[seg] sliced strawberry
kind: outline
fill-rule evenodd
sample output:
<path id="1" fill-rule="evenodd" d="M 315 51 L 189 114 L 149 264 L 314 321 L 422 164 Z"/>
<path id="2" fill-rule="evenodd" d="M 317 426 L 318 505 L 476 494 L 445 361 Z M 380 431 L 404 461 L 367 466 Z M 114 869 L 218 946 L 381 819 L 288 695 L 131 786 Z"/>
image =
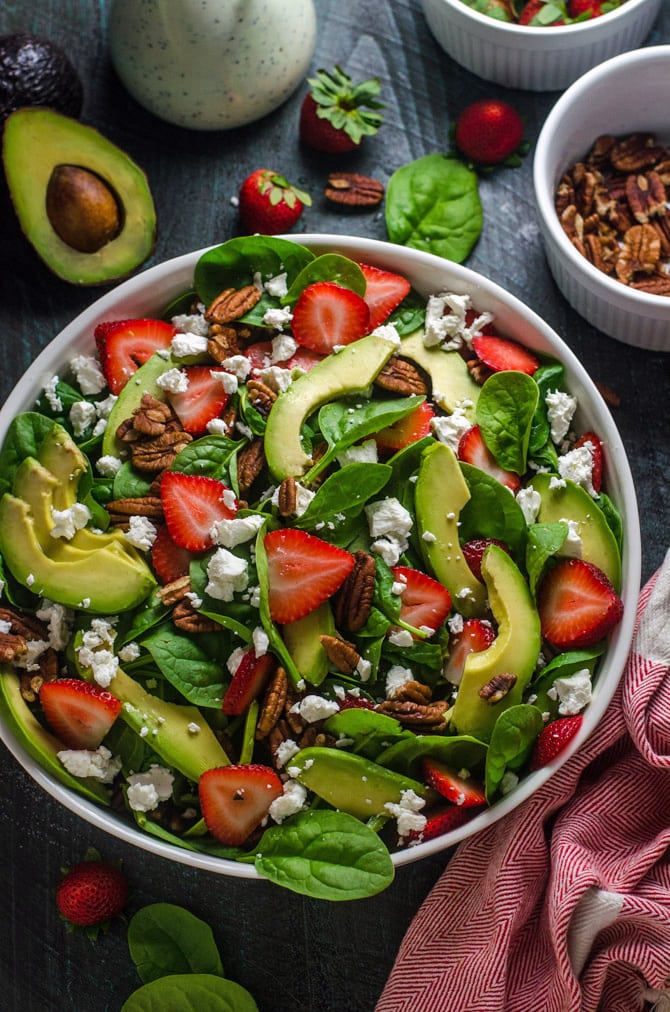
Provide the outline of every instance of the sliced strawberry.
<path id="1" fill-rule="evenodd" d="M 191 552 L 175 543 L 170 534 L 167 525 L 163 524 L 158 529 L 156 537 L 151 547 L 151 561 L 157 577 L 162 584 L 166 584 L 189 574 L 190 563 L 194 556 Z"/>
<path id="2" fill-rule="evenodd" d="M 374 435 L 379 451 L 393 453 L 431 434 L 431 423 L 436 414 L 430 404 L 424 401 L 412 412 L 393 424 L 380 430 Z"/>
<path id="3" fill-rule="evenodd" d="M 178 417 L 185 431 L 193 435 L 203 435 L 207 430 L 207 424 L 212 420 L 219 417 L 229 400 L 229 396 L 217 375 L 226 371 L 222 369 L 208 366 L 186 366 L 181 369 L 188 379 L 188 388 L 182 392 L 168 393 L 167 398 Z"/>
<path id="4" fill-rule="evenodd" d="M 356 708 L 361 709 L 375 709 L 376 705 L 372 700 L 365 697 L 353 695 L 354 694 L 348 692 L 341 701 L 339 699 L 340 710 L 352 709 Z"/>
<path id="5" fill-rule="evenodd" d="M 620 621 L 623 611 L 623 604 L 606 575 L 597 567 L 581 559 L 572 558 L 561 561 L 544 576 L 538 590 L 537 605 L 540 618 L 542 634 L 557 649 L 565 649 L 591 646 L 598 642 Z"/>
<path id="6" fill-rule="evenodd" d="M 296 351 L 289 359 L 275 362 L 272 361 L 272 341 L 263 341 L 252 344 L 245 349 L 244 354 L 251 364 L 251 377 L 257 376 L 259 372 L 273 365 L 283 369 L 299 369 L 307 373 L 325 357 L 307 348 L 298 347 Z"/>
<path id="7" fill-rule="evenodd" d="M 434 809 L 426 814 L 426 824 L 422 830 L 413 830 L 404 838 L 404 842 L 409 845 L 413 845 L 430 840 L 443 835 L 464 825 L 478 813 L 474 810 L 451 804 L 438 809 Z"/>
<path id="8" fill-rule="evenodd" d="M 488 648 L 493 642 L 495 638 L 495 633 L 491 623 L 480 619 L 466 619 L 463 623 L 462 631 L 457 633 L 451 633 L 449 640 L 448 653 L 448 660 L 443 670 L 444 676 L 449 683 L 456 685 L 460 684 L 463 670 L 466 660 L 470 653 L 479 652 Z"/>
<path id="9" fill-rule="evenodd" d="M 481 538 L 477 538 L 463 544 L 462 549 L 463 556 L 473 574 L 478 580 L 482 581 L 481 566 L 482 558 L 485 551 L 489 545 L 494 544 L 501 548 L 508 554 L 510 554 L 509 547 L 503 542 L 497 539 Z"/>
<path id="10" fill-rule="evenodd" d="M 459 459 L 484 471 L 514 492 L 519 490 L 521 483 L 520 477 L 514 473 L 501 468 L 484 442 L 479 425 L 475 425 L 466 431 L 461 437 L 459 441 L 457 454 Z"/>
<path id="11" fill-rule="evenodd" d="M 401 598 L 400 620 L 416 628 L 427 627 L 435 631 L 445 620 L 451 608 L 451 594 L 440 582 L 420 571 L 409 567 L 397 566 L 392 569 L 395 579 L 405 585 Z"/>
<path id="12" fill-rule="evenodd" d="M 264 690 L 275 666 L 275 660 L 272 654 L 264 654 L 257 657 L 255 649 L 251 648 L 244 653 L 227 689 L 222 702 L 223 713 L 230 716 L 235 716 L 244 712 L 252 701 L 257 698 Z"/>
<path id="13" fill-rule="evenodd" d="M 425 757 L 422 762 L 422 769 L 425 782 L 448 800 L 459 807 L 468 808 L 487 804 L 483 785 L 471 778 L 464 778 L 459 776 L 443 763 L 431 757 Z"/>
<path id="14" fill-rule="evenodd" d="M 293 311 L 292 329 L 295 340 L 301 345 L 321 354 L 330 354 L 335 348 L 351 343 L 369 332 L 370 311 L 364 300 L 357 294 L 332 282 L 322 281 L 307 286 L 298 298 Z"/>
<path id="15" fill-rule="evenodd" d="M 366 280 L 366 288 L 364 299 L 369 308 L 370 314 L 369 326 L 371 330 L 382 324 L 410 292 L 411 288 L 410 282 L 400 275 L 365 264 L 359 264 Z"/>
<path id="16" fill-rule="evenodd" d="M 47 721 L 57 737 L 69 747 L 75 749 L 97 749 L 113 725 L 121 710 L 121 702 L 110 693 L 96 685 L 75 678 L 63 678 L 43 683 L 39 697 Z"/>
<path id="17" fill-rule="evenodd" d="M 341 585 L 353 568 L 355 559 L 351 553 L 298 529 L 287 528 L 273 531 L 265 536 L 264 543 L 267 555 L 269 590 L 269 607 L 272 620 L 281 624 L 293 622 L 312 611 L 331 596 Z"/>
<path id="18" fill-rule="evenodd" d="M 215 523 L 223 519 L 233 519 L 237 510 L 227 505 L 223 495 L 229 490 L 222 482 L 208 476 L 187 474 L 175 471 L 166 471 L 162 477 L 160 491 L 165 519 L 170 535 L 176 544 L 192 552 L 204 551 L 213 545 L 212 531 Z"/>
<path id="19" fill-rule="evenodd" d="M 535 742 L 530 762 L 531 770 L 539 769 L 552 761 L 559 755 L 581 728 L 583 717 L 582 713 L 577 715 L 561 718 L 550 723 L 543 728 Z"/>
<path id="20" fill-rule="evenodd" d="M 604 460 L 604 454 L 603 443 L 600 437 L 594 432 L 588 431 L 581 436 L 575 444 L 575 449 L 586 445 L 590 448 L 593 463 L 592 470 L 592 485 L 595 492 L 600 492 L 603 482 Z"/>
<path id="21" fill-rule="evenodd" d="M 283 785 L 278 775 L 269 767 L 258 764 L 221 766 L 208 770 L 201 775 L 199 783 L 199 795 L 203 818 L 210 833 L 222 843 L 232 846 L 241 846 L 266 817 L 271 803 L 283 793 Z"/>
<path id="22" fill-rule="evenodd" d="M 495 372 L 511 370 L 518 371 L 531 375 L 539 368 L 539 360 L 526 348 L 514 341 L 497 336 L 483 334 L 472 339 L 472 346 L 479 359 L 490 369 Z"/>
<path id="23" fill-rule="evenodd" d="M 112 393 L 118 394 L 138 367 L 145 362 L 157 351 L 170 349 L 173 337 L 177 332 L 175 327 L 161 320 L 147 319 L 133 319 L 121 321 L 104 322 L 97 325 L 94 332 L 94 336 L 104 376 Z"/>

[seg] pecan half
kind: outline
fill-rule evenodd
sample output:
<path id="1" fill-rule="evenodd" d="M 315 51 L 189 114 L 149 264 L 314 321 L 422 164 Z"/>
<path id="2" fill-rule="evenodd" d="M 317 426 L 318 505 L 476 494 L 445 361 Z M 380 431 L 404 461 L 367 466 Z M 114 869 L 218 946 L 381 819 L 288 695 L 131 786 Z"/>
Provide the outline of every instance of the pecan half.
<path id="1" fill-rule="evenodd" d="M 650 277 L 631 282 L 630 287 L 634 289 L 656 295 L 670 296 L 670 276 L 655 275 Z"/>
<path id="2" fill-rule="evenodd" d="M 220 624 L 204 615 L 200 614 L 188 598 L 184 598 L 175 605 L 172 614 L 172 620 L 175 626 L 178 628 L 191 633 L 197 633 L 216 632 L 221 630 Z"/>
<path id="3" fill-rule="evenodd" d="M 180 430 L 174 430 L 165 432 L 151 440 L 136 443 L 131 445 L 131 457 L 133 465 L 140 471 L 151 474 L 155 474 L 171 466 L 177 456 L 185 446 L 192 441 L 192 435 Z"/>
<path id="4" fill-rule="evenodd" d="M 616 272 L 619 279 L 627 283 L 631 282 L 637 273 L 652 274 L 655 270 L 660 258 L 660 240 L 654 228 L 648 224 L 632 226 L 625 234 L 623 238 L 624 245 L 616 264 Z"/>
<path id="5" fill-rule="evenodd" d="M 209 323 L 225 324 L 238 319 L 253 308 L 261 298 L 262 292 L 254 285 L 247 285 L 240 289 L 228 288 L 223 290 L 205 310 L 205 318 Z"/>
<path id="6" fill-rule="evenodd" d="M 131 516 L 143 516 L 153 521 L 161 521 L 163 517 L 162 501 L 159 497 L 148 495 L 141 497 L 120 499 L 109 502 L 106 507 L 110 517 L 110 521 L 113 526 L 127 528 Z"/>
<path id="7" fill-rule="evenodd" d="M 385 700 L 376 707 L 376 711 L 394 717 L 405 727 L 412 728 L 418 728 L 424 731 L 430 730 L 438 732 L 444 730 L 447 724 L 446 714 L 450 705 L 445 701 L 435 701 L 428 704 L 421 704 L 410 701 Z"/>
<path id="8" fill-rule="evenodd" d="M 638 171 L 654 164 L 664 156 L 664 150 L 656 144 L 655 134 L 643 132 L 632 134 L 617 141 L 612 147 L 609 153 L 610 161 L 615 168 L 621 172 L 629 173 Z"/>
<path id="9" fill-rule="evenodd" d="M 279 514 L 283 517 L 291 517 L 296 513 L 297 491 L 296 481 L 294 477 L 289 476 L 282 481 L 278 489 L 278 496 L 277 505 Z"/>
<path id="10" fill-rule="evenodd" d="M 337 629 L 353 632 L 360 631 L 370 615 L 374 593 L 376 568 L 374 558 L 363 550 L 357 550 L 354 554 L 354 566 L 332 600 L 334 618 Z"/>
<path id="11" fill-rule="evenodd" d="M 263 470 L 265 466 L 265 456 L 262 438 L 258 437 L 242 450 L 238 457 L 238 482 L 241 496 L 246 496 L 253 483 Z"/>
<path id="12" fill-rule="evenodd" d="M 277 393 L 275 391 L 260 380 L 253 379 L 247 382 L 246 386 L 248 393 L 250 402 L 253 406 L 262 416 L 267 417 L 277 397 Z"/>
<path id="13" fill-rule="evenodd" d="M 626 194 L 629 205 L 636 221 L 641 224 L 646 224 L 651 217 L 661 216 L 665 215 L 667 196 L 665 186 L 657 172 L 651 171 L 646 173 L 632 174 L 626 180 Z"/>
<path id="14" fill-rule="evenodd" d="M 283 712 L 287 696 L 288 684 L 288 677 L 284 668 L 279 664 L 275 669 L 263 696 L 255 732 L 256 741 L 268 737 L 277 724 Z"/>
<path id="15" fill-rule="evenodd" d="M 509 692 L 517 682 L 517 676 L 512 673 L 500 673 L 491 677 L 491 680 L 480 688 L 479 693 L 480 698 L 490 705 L 494 705 L 501 701 Z"/>
<path id="16" fill-rule="evenodd" d="M 429 704 L 432 698 L 432 689 L 427 685 L 416 680 L 410 679 L 402 684 L 399 688 L 388 697 L 396 701 L 408 701 L 421 704 Z"/>
<path id="17" fill-rule="evenodd" d="M 356 173 L 344 172 L 334 172 L 329 175 L 324 194 L 331 202 L 349 209 L 368 209 L 376 206 L 382 201 L 385 191 L 383 184 L 376 179 Z"/>
<path id="18" fill-rule="evenodd" d="M 207 348 L 209 355 L 220 365 L 224 360 L 242 352 L 237 332 L 233 327 L 221 324 L 212 324 L 209 329 L 209 336 Z"/>
<path id="19" fill-rule="evenodd" d="M 337 670 L 347 675 L 353 675 L 357 670 L 361 657 L 354 644 L 346 640 L 331 635 L 321 635 L 319 638 L 329 660 Z"/>
<path id="20" fill-rule="evenodd" d="M 377 375 L 374 381 L 375 385 L 383 389 L 405 396 L 417 394 L 424 395 L 428 393 L 428 385 L 419 369 L 411 362 L 394 354 Z"/>
<path id="21" fill-rule="evenodd" d="M 162 586 L 157 592 L 163 604 L 168 607 L 174 604 L 184 598 L 191 588 L 189 575 L 186 575 L 169 582 Z"/>

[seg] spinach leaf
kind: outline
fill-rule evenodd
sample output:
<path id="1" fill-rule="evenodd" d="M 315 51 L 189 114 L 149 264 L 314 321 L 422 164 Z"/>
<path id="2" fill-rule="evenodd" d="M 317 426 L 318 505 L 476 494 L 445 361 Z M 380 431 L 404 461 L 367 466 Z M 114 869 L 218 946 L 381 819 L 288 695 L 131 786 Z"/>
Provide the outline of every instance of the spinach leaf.
<path id="1" fill-rule="evenodd" d="M 366 288 L 366 280 L 359 265 L 345 256 L 335 253 L 326 253 L 309 262 L 295 279 L 291 285 L 286 295 L 280 300 L 283 305 L 291 305 L 295 303 L 305 288 L 314 283 L 321 281 L 331 282 L 351 290 L 360 296 L 364 296 Z"/>
<path id="2" fill-rule="evenodd" d="M 197 706 L 216 708 L 220 707 L 224 691 L 223 673 L 220 665 L 209 658 L 193 639 L 178 633 L 169 625 L 164 625 L 142 640 L 142 646 L 148 650 L 165 678 L 191 703 Z"/>
<path id="3" fill-rule="evenodd" d="M 362 708 L 353 707 L 338 712 L 324 722 L 324 729 L 331 734 L 353 739 L 351 750 L 368 758 L 373 759 L 392 742 L 407 736 L 413 736 L 411 732 L 405 731 L 396 719 L 382 713 Z"/>
<path id="4" fill-rule="evenodd" d="M 146 813 L 133 811 L 133 817 L 141 831 L 170 844 L 177 847 L 194 852 L 203 853 L 226 859 L 237 859 L 240 854 L 239 848 L 227 846 L 217 843 L 212 837 L 208 836 L 203 838 L 193 837 L 186 838 L 178 836 L 148 817 Z"/>
<path id="5" fill-rule="evenodd" d="M 561 363 L 556 362 L 540 366 L 533 375 L 533 379 L 538 387 L 539 394 L 538 401 L 531 427 L 529 442 L 529 453 L 533 455 L 539 452 L 550 440 L 550 425 L 547 413 L 546 396 L 552 390 L 560 389 L 563 383 L 565 370 Z"/>
<path id="6" fill-rule="evenodd" d="M 374 831 L 354 817 L 342 812 L 323 809 L 314 809 L 290 817 L 282 825 L 268 828 L 255 848 L 257 871 L 275 883 L 298 893 L 320 899 L 335 900 L 350 900 L 372 896 L 387 887 L 393 881 L 394 869 L 388 850 Z"/>
<path id="7" fill-rule="evenodd" d="M 391 745 L 376 757 L 376 762 L 405 775 L 411 776 L 424 756 L 431 756 L 439 760 L 457 772 L 462 769 L 475 770 L 483 765 L 487 750 L 486 744 L 469 735 L 459 735 L 455 736 L 428 734 L 419 736 L 414 735 Z"/>
<path id="8" fill-rule="evenodd" d="M 13 419 L 8 429 L 0 455 L 0 494 L 11 490 L 16 470 L 25 457 L 37 457 L 41 444 L 52 431 L 57 423 L 37 412 L 24 412 Z"/>
<path id="9" fill-rule="evenodd" d="M 238 288 L 253 283 L 254 275 L 259 271 L 264 281 L 286 272 L 289 286 L 307 263 L 314 259 L 314 254 L 305 247 L 291 241 L 271 236 L 256 236 L 234 238 L 204 253 L 196 265 L 194 273 L 194 285 L 203 303 L 208 304 L 226 287 Z"/>
<path id="10" fill-rule="evenodd" d="M 335 520 L 352 519 L 360 514 L 371 497 L 377 495 L 385 486 L 391 474 L 391 468 L 385 464 L 363 463 L 354 462 L 329 475 L 320 487 L 307 508 L 294 522 L 296 527 L 312 529 L 318 524 L 326 524 Z"/>
<path id="11" fill-rule="evenodd" d="M 112 489 L 112 496 L 115 499 L 128 498 L 139 498 L 148 495 L 151 487 L 151 482 L 144 476 L 138 473 L 130 462 L 126 462 L 121 465 L 119 470 L 114 477 Z"/>
<path id="12" fill-rule="evenodd" d="M 623 525 L 621 516 L 617 508 L 611 498 L 605 493 L 601 492 L 598 497 L 597 502 L 615 538 L 619 551 L 621 551 L 623 542 Z"/>
<path id="13" fill-rule="evenodd" d="M 169 975 L 149 982 L 131 994 L 121 1008 L 121 1012 L 200 1012 L 205 1009 L 209 1012 L 258 1012 L 258 1007 L 250 993 L 240 985 L 232 981 L 212 974 L 198 973 L 182 973 Z"/>
<path id="14" fill-rule="evenodd" d="M 539 398 L 538 387 L 530 376 L 516 371 L 506 371 L 493 374 L 483 385 L 476 407 L 476 417 L 485 443 L 501 467 L 521 475 L 525 470 L 531 427 Z"/>
<path id="15" fill-rule="evenodd" d="M 602 643 L 588 649 L 567 651 L 554 657 L 541 671 L 531 686 L 532 692 L 535 697 L 534 704 L 543 712 L 548 711 L 555 717 L 558 713 L 559 700 L 551 698 L 548 693 L 557 678 L 567 678 L 579 671 L 587 668 L 592 674 L 599 657 L 604 651 L 606 644 Z"/>
<path id="16" fill-rule="evenodd" d="M 548 560 L 560 550 L 568 534 L 568 524 L 562 521 L 552 523 L 537 523 L 529 526 L 526 550 L 526 564 L 531 592 L 534 596 Z"/>
<path id="17" fill-rule="evenodd" d="M 481 233 L 483 216 L 479 195 L 477 174 L 457 159 L 451 159 L 439 154 L 428 154 L 398 169 L 392 175 L 387 186 L 385 215 L 388 235 L 392 242 L 430 252 L 456 262 L 462 262 L 470 253 Z"/>
<path id="18" fill-rule="evenodd" d="M 207 974 L 223 977 L 224 973 L 219 953 L 211 929 L 208 924 L 180 906 L 168 903 L 154 903 L 139 909 L 129 921 L 127 935 L 130 954 L 141 980 L 145 983 L 176 973 Z"/>
<path id="19" fill-rule="evenodd" d="M 245 440 L 235 441 L 221 435 L 212 435 L 203 437 L 188 444 L 177 456 L 172 466 L 172 470 L 177 470 L 185 473 L 205 475 L 227 482 L 229 481 L 229 469 L 231 459 L 245 443 Z"/>
<path id="20" fill-rule="evenodd" d="M 425 319 L 425 299 L 412 289 L 398 307 L 391 313 L 386 322 L 395 326 L 399 336 L 405 336 L 414 332 L 424 325 Z"/>
<path id="21" fill-rule="evenodd" d="M 527 524 L 521 508 L 507 488 L 490 475 L 463 461 L 460 466 L 469 489 L 471 497 L 460 513 L 460 537 L 463 543 L 478 537 L 491 538 L 503 541 L 509 548 L 515 558 L 522 560 L 527 536 Z"/>
<path id="22" fill-rule="evenodd" d="M 506 771 L 519 769 L 527 759 L 535 740 L 544 726 L 543 715 L 537 706 L 529 704 L 519 704 L 502 711 L 493 728 L 486 759 L 485 770 L 485 785 L 487 801 L 491 802 L 499 788 Z"/>

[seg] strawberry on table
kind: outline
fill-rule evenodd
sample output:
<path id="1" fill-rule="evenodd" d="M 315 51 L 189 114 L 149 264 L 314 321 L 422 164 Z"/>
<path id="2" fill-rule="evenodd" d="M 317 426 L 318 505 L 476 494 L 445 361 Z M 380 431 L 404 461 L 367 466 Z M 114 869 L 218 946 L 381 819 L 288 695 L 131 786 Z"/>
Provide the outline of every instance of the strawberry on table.
<path id="1" fill-rule="evenodd" d="M 104 739 L 121 711 L 121 702 L 110 693 L 96 685 L 74 678 L 63 678 L 43 683 L 39 696 L 46 720 L 57 737 L 71 749 L 97 749 Z"/>
<path id="2" fill-rule="evenodd" d="M 545 726 L 540 733 L 534 745 L 530 761 L 530 770 L 536 770 L 547 765 L 559 755 L 581 728 L 583 718 L 582 714 L 557 719 Z"/>
<path id="3" fill-rule="evenodd" d="M 468 808 L 486 805 L 484 787 L 474 779 L 460 776 L 443 763 L 431 757 L 425 757 L 422 762 L 423 775 L 426 783 L 455 805 L 459 807 Z"/>
<path id="4" fill-rule="evenodd" d="M 352 570 L 355 562 L 353 554 L 306 532 L 293 528 L 274 530 L 265 536 L 264 543 L 267 556 L 269 591 L 269 607 L 272 620 L 281 624 L 287 624 L 305 616 L 334 594 Z"/>
<path id="5" fill-rule="evenodd" d="M 448 660 L 443 670 L 445 679 L 450 683 L 456 685 L 460 684 L 465 663 L 470 653 L 485 650 L 492 644 L 495 638 L 495 633 L 490 622 L 479 619 L 464 619 L 462 631 L 450 633 L 448 648 Z"/>
<path id="6" fill-rule="evenodd" d="M 413 411 L 398 421 L 378 431 L 374 437 L 380 451 L 393 453 L 431 434 L 431 423 L 436 415 L 431 405 L 424 401 Z"/>
<path id="7" fill-rule="evenodd" d="M 256 829 L 267 815 L 271 803 L 283 793 L 283 785 L 275 770 L 260 764 L 240 764 L 211 769 L 202 774 L 199 783 L 199 794 L 203 818 L 210 833 L 220 842 L 230 846 L 238 846 L 244 843 L 252 832 Z"/>
<path id="8" fill-rule="evenodd" d="M 623 603 L 608 578 L 598 567 L 581 559 L 570 558 L 559 561 L 543 578 L 538 589 L 537 604 L 543 637 L 558 649 L 567 649 L 592 646 L 604 638 L 607 634 L 620 620 L 623 613 Z"/>
<path id="9" fill-rule="evenodd" d="M 523 140 L 524 127 L 520 116 L 512 106 L 500 99 L 482 99 L 466 107 L 457 119 L 454 136 L 455 143 L 464 156 L 473 162 L 484 165 L 491 165 L 504 162 L 517 152 Z"/>
<path id="10" fill-rule="evenodd" d="M 183 366 L 182 371 L 188 379 L 188 385 L 185 391 L 168 393 L 167 398 L 180 421 L 185 431 L 193 435 L 203 435 L 207 430 L 207 424 L 214 419 L 219 417 L 228 402 L 229 396 L 221 382 L 221 374 L 225 374 L 225 370 L 209 366 Z"/>
<path id="11" fill-rule="evenodd" d="M 165 519 L 170 535 L 176 544 L 192 552 L 203 551 L 213 546 L 212 530 L 219 520 L 234 518 L 237 509 L 236 505 L 228 505 L 232 493 L 222 482 L 208 476 L 188 474 L 176 471 L 166 471 L 161 478 L 160 492 Z"/>
<path id="12" fill-rule="evenodd" d="M 112 393 L 118 394 L 139 366 L 145 362 L 157 351 L 168 350 L 177 331 L 173 325 L 160 320 L 148 319 L 133 319 L 120 321 L 104 322 L 97 325 L 94 332 L 94 337 L 104 376 Z"/>
<path id="13" fill-rule="evenodd" d="M 343 153 L 353 150 L 359 146 L 364 136 L 375 135 L 384 118 L 379 110 L 385 107 L 378 100 L 380 85 L 376 78 L 357 84 L 337 65 L 332 72 L 319 69 L 315 77 L 307 80 L 310 88 L 301 105 L 299 129 L 301 143 L 321 152 L 332 153 Z"/>
<path id="14" fill-rule="evenodd" d="M 230 716 L 235 716 L 245 712 L 251 702 L 259 696 L 264 690 L 275 666 L 275 660 L 273 655 L 266 653 L 258 657 L 254 648 L 249 648 L 242 656 L 224 696 L 222 704 L 223 713 Z"/>
<path id="15" fill-rule="evenodd" d="M 500 467 L 492 454 L 484 442 L 479 425 L 475 425 L 466 431 L 459 440 L 457 455 L 459 459 L 476 467 L 490 475 L 514 492 L 519 489 L 521 482 L 518 475 Z"/>
<path id="16" fill-rule="evenodd" d="M 152 565 L 159 580 L 164 585 L 189 574 L 190 564 L 193 558 L 193 553 L 175 543 L 170 534 L 167 525 L 163 524 L 158 529 L 150 550 Z"/>
<path id="17" fill-rule="evenodd" d="M 472 346 L 478 358 L 490 369 L 494 372 L 511 370 L 518 371 L 531 375 L 539 368 L 540 362 L 530 351 L 516 342 L 509 339 L 491 335 L 483 334 L 473 338 Z"/>
<path id="18" fill-rule="evenodd" d="M 410 282 L 398 274 L 365 264 L 359 264 L 366 280 L 366 288 L 364 299 L 370 311 L 369 327 L 371 331 L 381 325 L 410 292 L 411 288 Z"/>
<path id="19" fill-rule="evenodd" d="M 258 169 L 244 180 L 239 191 L 239 215 L 243 227 L 248 233 L 276 234 L 290 230 L 294 226 L 301 215 L 305 206 L 311 205 L 311 197 L 305 192 L 289 183 L 283 176 L 271 169 Z"/>
<path id="20" fill-rule="evenodd" d="M 61 916 L 74 926 L 90 928 L 101 925 L 122 912 L 128 898 L 128 882 L 122 870 L 112 863 L 101 860 L 84 860 L 68 870 L 59 883 L 56 894 L 56 903 Z"/>
<path id="21" fill-rule="evenodd" d="M 333 282 L 319 281 L 307 286 L 298 298 L 293 311 L 292 329 L 295 340 L 301 345 L 319 354 L 330 354 L 334 349 L 357 340 L 369 332 L 370 313 L 366 302 L 356 293 Z"/>
<path id="22" fill-rule="evenodd" d="M 401 596 L 400 620 L 418 629 L 424 627 L 436 631 L 445 620 L 451 608 L 451 596 L 448 590 L 438 581 L 419 570 L 403 566 L 395 566 L 392 570 L 395 579 L 406 586 Z"/>

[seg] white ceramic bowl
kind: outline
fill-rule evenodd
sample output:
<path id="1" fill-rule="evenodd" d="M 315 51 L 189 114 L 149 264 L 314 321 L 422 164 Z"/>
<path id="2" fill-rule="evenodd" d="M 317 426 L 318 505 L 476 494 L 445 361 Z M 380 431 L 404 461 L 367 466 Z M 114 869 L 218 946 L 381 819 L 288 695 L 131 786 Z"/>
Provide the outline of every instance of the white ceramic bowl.
<path id="1" fill-rule="evenodd" d="M 604 134 L 623 136 L 638 131 L 655 132 L 661 143 L 670 144 L 670 46 L 657 46 L 623 54 L 595 68 L 574 83 L 559 100 L 548 115 L 537 142 L 534 159 L 534 187 L 541 232 L 550 269 L 561 292 L 579 314 L 605 333 L 627 344 L 658 351 L 670 351 L 670 298 L 632 289 L 600 271 L 575 249 L 560 224 L 554 205 L 556 185 L 565 171 L 585 156 L 598 136 Z"/>
<path id="2" fill-rule="evenodd" d="M 461 0 L 422 0 L 423 9 L 429 28 L 442 48 L 459 64 L 484 79 L 507 87 L 539 91 L 563 89 L 592 67 L 618 54 L 638 47 L 646 39 L 661 6 L 661 0 L 628 0 L 620 7 L 606 15 L 573 25 L 542 28 L 509 24 L 474 11 Z"/>
<path id="3" fill-rule="evenodd" d="M 607 451 L 608 491 L 622 512 L 625 539 L 622 588 L 625 615 L 613 634 L 580 731 L 562 755 L 551 765 L 526 777 L 514 792 L 458 830 L 393 855 L 395 866 L 406 864 L 443 850 L 503 817 L 529 796 L 584 742 L 601 718 L 621 677 L 631 641 L 640 579 L 641 554 L 639 525 L 634 487 L 623 444 L 606 405 L 580 362 L 554 331 L 520 301 L 495 284 L 472 271 L 431 254 L 364 238 L 321 235 L 285 236 L 318 252 L 337 251 L 354 259 L 403 273 L 423 296 L 446 290 L 471 294 L 477 309 L 492 311 L 502 332 L 524 341 L 528 346 L 561 359 L 565 366 L 568 386 L 580 401 L 575 425 L 600 432 Z M 94 353 L 92 336 L 95 325 L 103 320 L 131 318 L 160 313 L 173 298 L 191 287 L 194 267 L 203 250 L 181 256 L 139 274 L 96 301 L 60 333 L 33 362 L 0 410 L 0 446 L 4 440 L 10 423 L 17 414 L 33 406 L 45 383 L 77 353 Z M 98 807 L 56 782 L 30 757 L 0 717 L 0 737 L 28 773 L 55 799 L 95 826 L 135 846 L 191 866 L 236 877 L 259 878 L 252 866 L 184 850 L 146 835 L 122 817 Z"/>

